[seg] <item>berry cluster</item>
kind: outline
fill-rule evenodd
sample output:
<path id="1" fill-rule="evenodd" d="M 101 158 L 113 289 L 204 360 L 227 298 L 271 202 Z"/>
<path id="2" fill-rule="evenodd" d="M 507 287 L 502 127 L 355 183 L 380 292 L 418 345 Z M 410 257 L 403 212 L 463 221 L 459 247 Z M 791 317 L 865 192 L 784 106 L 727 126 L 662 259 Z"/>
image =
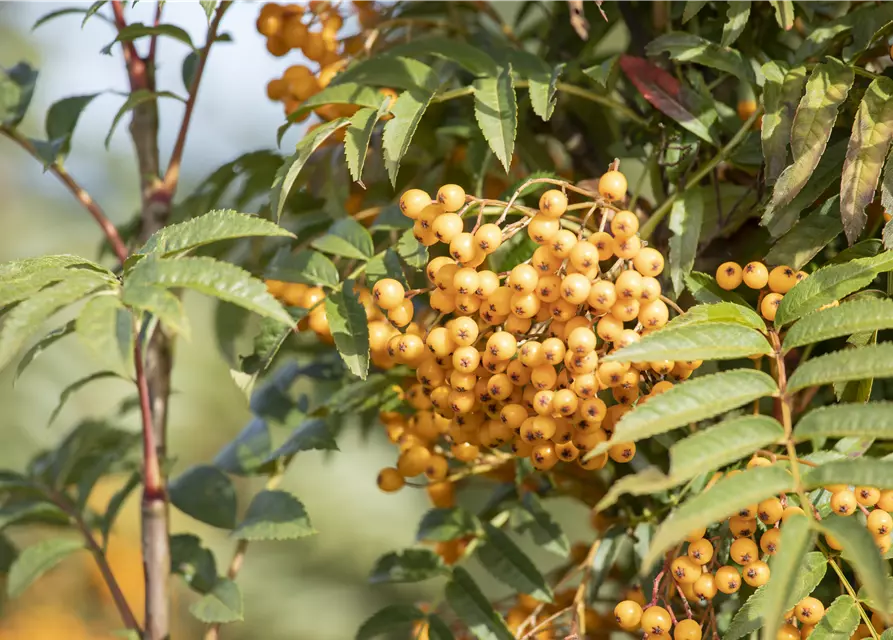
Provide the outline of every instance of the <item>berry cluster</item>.
<path id="1" fill-rule="evenodd" d="M 752 289 L 761 290 L 758 305 L 760 313 L 767 321 L 774 321 L 778 307 L 784 295 L 799 282 L 809 276 L 805 271 L 797 271 L 786 265 L 777 266 L 770 270 L 763 263 L 757 261 L 746 264 L 743 268 L 736 262 L 725 262 L 718 267 L 716 274 L 716 280 L 719 286 L 726 290 L 732 290 L 743 284 Z"/>
<path id="2" fill-rule="evenodd" d="M 399 490 L 406 479 L 423 473 L 436 483 L 448 476 L 450 459 L 466 464 L 478 460 L 486 448 L 499 457 L 504 447 L 520 458 L 529 458 L 535 469 L 548 470 L 560 462 L 575 463 L 588 470 L 601 468 L 610 460 L 627 464 L 636 453 L 635 443 L 618 443 L 602 455 L 584 461 L 583 454 L 610 438 L 615 422 L 633 406 L 669 388 L 674 380 L 688 378 L 700 362 L 601 363 L 600 357 L 662 327 L 670 316 L 657 279 L 664 267 L 664 257 L 637 237 L 638 217 L 608 204 L 625 196 L 627 180 L 616 170 L 602 176 L 595 199 L 571 210 L 603 210 L 601 229 L 587 229 L 588 216 L 575 222 L 564 217 L 570 208 L 565 190 L 551 189 L 542 194 L 537 210 L 517 207 L 525 216 L 501 228 L 506 215 L 482 225 L 485 206 L 508 212 L 514 204 L 471 198 L 456 184 L 443 185 L 434 198 L 415 188 L 404 193 L 399 203 L 403 214 L 413 220 L 416 239 L 430 247 L 443 244 L 447 254 L 432 258 L 427 266 L 429 305 L 438 316 L 423 333 L 398 330 L 413 319 L 412 293 L 395 279 L 380 279 L 372 288 L 373 301 L 388 317 L 369 324 L 372 359 L 381 368 L 395 362 L 415 369 L 417 381 L 406 394 L 414 413 L 399 429 L 389 427 L 389 435 L 401 450 L 396 467 L 382 470 L 378 485 L 385 491 Z M 514 234 L 525 230 L 538 247 L 528 260 L 501 274 L 485 267 L 489 256 Z M 477 222 L 464 217 L 474 206 L 481 207 Z M 597 394 L 610 391 L 611 406 Z"/>
<path id="3" fill-rule="evenodd" d="M 298 109 L 303 102 L 325 88 L 346 65 L 351 57 L 363 49 L 362 35 L 342 36 L 344 19 L 339 12 L 339 4 L 315 0 L 305 7 L 295 4 L 284 5 L 264 4 L 256 23 L 258 32 L 267 37 L 267 48 L 274 56 L 283 56 L 292 50 L 300 50 L 305 58 L 319 65 L 316 73 L 307 66 L 294 65 L 287 68 L 282 77 L 271 80 L 267 86 L 268 98 L 282 102 L 287 116 Z M 357 109 L 351 105 L 320 105 L 314 112 L 324 120 L 351 115 Z M 360 25 L 365 28 L 375 24 L 378 15 L 371 2 L 353 2 Z M 381 90 L 386 95 L 397 97 L 393 90 Z M 309 111 L 300 120 L 309 115 Z"/>
<path id="4" fill-rule="evenodd" d="M 280 281 L 276 280 L 266 280 L 267 291 L 285 305 L 297 308 L 310 309 L 309 313 L 298 325 L 299 330 L 308 329 L 313 330 L 321 341 L 328 344 L 334 344 L 324 306 L 322 302 L 325 298 L 325 291 L 319 287 L 312 287 L 305 284 Z M 366 290 L 366 296 L 370 295 Z M 358 293 L 362 298 L 362 292 Z"/>

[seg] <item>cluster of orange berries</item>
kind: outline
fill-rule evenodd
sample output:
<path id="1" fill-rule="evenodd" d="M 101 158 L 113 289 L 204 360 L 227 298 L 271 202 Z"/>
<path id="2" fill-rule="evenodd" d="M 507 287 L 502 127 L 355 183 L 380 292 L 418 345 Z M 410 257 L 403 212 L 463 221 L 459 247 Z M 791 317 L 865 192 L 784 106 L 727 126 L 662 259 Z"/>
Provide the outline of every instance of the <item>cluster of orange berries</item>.
<path id="1" fill-rule="evenodd" d="M 298 325 L 299 329 L 309 329 L 315 332 L 318 338 L 323 342 L 329 344 L 334 344 L 324 305 L 320 303 L 326 298 L 325 292 L 321 287 L 309 286 L 305 284 L 273 280 L 265 280 L 268 292 L 282 302 L 286 306 L 305 309 L 310 309 L 309 314 Z"/>
<path id="2" fill-rule="evenodd" d="M 668 389 L 674 380 L 688 378 L 700 362 L 601 362 L 599 358 L 662 327 L 669 320 L 658 277 L 665 263 L 658 250 L 643 246 L 638 234 L 638 218 L 630 211 L 616 211 L 601 231 L 590 231 L 577 224 L 577 234 L 562 227 L 569 200 L 564 192 L 554 188 L 542 194 L 537 211 L 503 228 L 494 223 L 472 225 L 461 216 L 477 203 L 459 185 L 442 186 L 434 198 L 415 188 L 404 193 L 399 203 L 403 214 L 413 220 L 415 237 L 424 245 L 446 244 L 447 254 L 433 258 L 426 267 L 430 308 L 445 320 L 422 332 L 397 330 L 412 322 L 414 304 L 402 284 L 393 279 L 381 279 L 372 287 L 372 298 L 389 319 L 370 323 L 370 345 L 373 362 L 392 361 L 415 369 L 417 381 L 407 392 L 407 401 L 416 412 L 399 428 L 387 427 L 400 452 L 396 467 L 383 469 L 378 484 L 385 492 L 401 489 L 405 479 L 424 473 L 434 483 L 448 475 L 449 459 L 467 463 L 479 459 L 483 449 L 509 448 L 518 458 L 529 458 L 534 468 L 547 471 L 560 462 L 575 463 L 588 470 L 603 468 L 609 459 L 627 464 L 636 453 L 635 443 L 617 443 L 607 452 L 584 461 L 584 454 L 610 438 L 616 421 L 636 404 Z M 484 268 L 487 259 L 508 237 L 524 229 L 538 246 L 530 259 L 503 273 Z M 600 179 L 598 198 L 603 202 L 620 200 L 626 192 L 626 179 L 617 171 L 610 171 Z M 615 403 L 610 406 L 597 393 L 608 390 Z"/>
<path id="3" fill-rule="evenodd" d="M 891 547 L 891 532 L 893 532 L 893 518 L 890 513 L 893 509 L 893 490 L 880 490 L 874 487 L 864 486 L 857 486 L 853 488 L 846 485 L 831 485 L 824 488 L 831 494 L 829 504 L 831 512 L 839 516 L 846 517 L 851 516 L 861 511 L 866 519 L 866 527 L 871 534 L 881 554 L 885 554 Z M 825 536 L 826 542 L 831 549 L 842 550 L 841 546 L 833 537 Z"/>
<path id="4" fill-rule="evenodd" d="M 784 265 L 777 266 L 770 270 L 761 262 L 755 261 L 747 264 L 742 268 L 737 262 L 726 262 L 720 265 L 716 272 L 716 280 L 718 285 L 725 290 L 733 290 L 743 284 L 752 289 L 761 290 L 760 298 L 758 304 L 760 314 L 768 321 L 774 321 L 778 307 L 785 294 L 799 282 L 809 276 L 805 271 L 796 271 L 791 267 Z"/>
<path id="5" fill-rule="evenodd" d="M 351 57 L 363 49 L 362 35 L 339 37 L 345 23 L 336 3 L 314 0 L 306 7 L 295 4 L 282 5 L 266 4 L 262 7 L 256 25 L 259 32 L 267 38 L 267 48 L 273 55 L 283 56 L 292 50 L 301 50 L 305 58 L 318 64 L 318 71 L 314 72 L 306 65 L 294 65 L 287 68 L 282 77 L 271 80 L 267 86 L 267 95 L 271 100 L 283 102 L 286 116 L 298 109 L 303 102 L 325 88 L 346 65 Z M 329 120 L 342 116 L 350 116 L 357 109 L 351 105 L 333 105 L 322 105 L 314 110 L 323 120 Z M 364 28 L 375 24 L 377 14 L 372 2 L 353 2 L 360 24 Z"/>

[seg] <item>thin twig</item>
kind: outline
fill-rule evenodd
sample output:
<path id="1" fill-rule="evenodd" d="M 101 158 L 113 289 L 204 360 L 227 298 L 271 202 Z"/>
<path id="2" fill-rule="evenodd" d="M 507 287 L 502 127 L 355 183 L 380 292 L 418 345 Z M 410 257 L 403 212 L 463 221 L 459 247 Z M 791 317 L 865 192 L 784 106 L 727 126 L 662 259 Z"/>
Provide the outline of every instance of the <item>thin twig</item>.
<path id="1" fill-rule="evenodd" d="M 660 295 L 660 299 L 666 304 L 675 310 L 679 314 L 681 315 L 685 313 L 678 305 L 678 304 L 670 299 L 663 295 Z"/>

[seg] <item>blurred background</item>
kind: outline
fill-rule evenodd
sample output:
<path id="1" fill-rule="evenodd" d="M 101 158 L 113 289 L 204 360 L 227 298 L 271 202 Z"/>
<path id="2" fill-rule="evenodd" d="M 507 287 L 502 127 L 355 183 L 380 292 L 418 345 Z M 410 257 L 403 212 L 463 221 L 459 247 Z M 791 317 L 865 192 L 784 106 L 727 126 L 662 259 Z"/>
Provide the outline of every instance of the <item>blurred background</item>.
<path id="1" fill-rule="evenodd" d="M 381 495 L 374 482 L 379 468 L 393 463 L 393 449 L 378 430 L 369 441 L 350 430 L 340 435 L 338 453 L 305 452 L 290 469 L 283 484 L 303 501 L 319 535 L 295 542 L 252 544 L 239 581 L 244 598 L 245 622 L 224 627 L 222 638 L 345 640 L 352 637 L 363 620 L 388 602 L 430 600 L 442 585 L 425 583 L 401 588 L 369 586 L 366 579 L 376 557 L 412 543 L 416 523 L 429 505 L 423 490 Z M 40 70 L 36 92 L 22 131 L 40 136 L 47 107 L 62 97 L 105 91 L 82 114 L 66 167 L 102 205 L 114 223 L 129 222 L 139 206 L 136 167 L 124 117 L 106 149 L 103 143 L 110 123 L 123 101 L 126 79 L 118 47 L 110 57 L 98 51 L 115 37 L 108 23 L 93 18 L 81 29 L 79 15 L 64 16 L 31 31 L 36 19 L 52 10 L 91 3 L 1 2 L 0 7 L 0 65 L 9 67 L 24 59 Z M 222 27 L 236 42 L 216 46 L 210 55 L 188 140 L 180 198 L 216 167 L 248 151 L 276 148 L 276 128 L 284 121 L 281 106 L 266 99 L 266 82 L 302 59 L 298 52 L 277 60 L 268 53 L 254 23 L 261 4 L 237 3 L 229 12 Z M 63 388 L 96 369 L 76 340 L 63 340 L 30 367 L 14 387 L 12 370 L 0 374 L 0 468 L 22 469 L 34 453 L 57 443 L 82 418 L 108 416 L 132 391 L 120 380 L 100 380 L 74 395 L 51 426 L 46 424 Z M 216 350 L 210 302 L 186 294 L 194 338 L 177 342 L 169 441 L 176 474 L 197 461 L 208 461 L 249 419 L 248 407 Z M 56 180 L 14 144 L 0 138 L 0 262 L 41 254 L 70 253 L 96 258 L 100 236 L 93 222 Z M 0 601 L 0 640 L 113 638 L 120 625 L 91 558 L 83 554 L 70 557 L 13 602 Z M 110 548 L 111 563 L 135 612 L 142 613 L 142 569 L 139 551 L 138 495 L 134 494 L 118 521 Z M 224 531 L 205 526 L 173 510 L 172 532 L 196 532 L 216 554 L 219 571 L 224 572 L 235 546 Z M 159 88 L 184 93 L 180 69 L 185 47 L 167 38 L 159 46 Z M 206 16 L 197 2 L 167 2 L 165 21 L 186 28 L 196 44 L 203 44 Z M 200 638 L 203 630 L 186 611 L 195 596 L 177 579 L 174 638 Z M 169 156 L 182 112 L 181 102 L 160 101 L 162 158 Z M 569 504 L 558 516 L 573 541 L 588 530 L 586 512 Z M 141 2 L 129 12 L 129 21 L 150 22 L 154 3 Z M 31 530 L 10 533 L 19 547 L 36 542 L 42 532 Z M 101 485 L 93 497 L 102 506 L 124 478 Z M 257 486 L 238 479 L 242 509 Z M 283 150 L 293 145 L 301 133 L 295 127 L 283 142 Z M 137 429 L 131 417 L 120 426 Z"/>

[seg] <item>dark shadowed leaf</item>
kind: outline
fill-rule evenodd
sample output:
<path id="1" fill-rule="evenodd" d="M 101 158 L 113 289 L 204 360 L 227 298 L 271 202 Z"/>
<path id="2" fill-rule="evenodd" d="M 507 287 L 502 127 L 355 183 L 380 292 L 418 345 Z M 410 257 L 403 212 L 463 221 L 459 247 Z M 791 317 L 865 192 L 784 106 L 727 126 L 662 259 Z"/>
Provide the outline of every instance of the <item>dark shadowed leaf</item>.
<path id="1" fill-rule="evenodd" d="M 372 584 L 385 583 L 412 583 L 424 581 L 440 575 L 448 574 L 449 570 L 440 556 L 431 549 L 423 548 L 409 548 L 401 551 L 388 553 L 378 559 L 370 575 L 369 579 Z"/>
<path id="2" fill-rule="evenodd" d="M 656 55 L 663 52 L 668 53 L 671 59 L 681 62 L 693 62 L 716 69 L 730 74 L 745 82 L 754 83 L 755 79 L 753 69 L 738 51 L 715 43 L 694 34 L 683 32 L 671 32 L 660 36 L 646 45 L 646 52 L 650 55 Z"/>
<path id="3" fill-rule="evenodd" d="M 476 550 L 477 557 L 486 570 L 498 580 L 518 592 L 529 594 L 541 601 L 552 602 L 552 590 L 533 562 L 504 531 L 485 522 L 485 540 Z"/>
<path id="4" fill-rule="evenodd" d="M 467 625 L 474 636 L 479 640 L 513 640 L 514 636 L 509 630 L 503 618 L 495 611 L 487 598 L 465 569 L 456 566 L 451 580 L 447 585 L 445 590 L 447 602 L 459 618 Z"/>
<path id="5" fill-rule="evenodd" d="M 236 492 L 230 480 L 221 470 L 209 465 L 199 465 L 189 469 L 171 482 L 169 489 L 171 503 L 181 511 L 204 523 L 217 527 L 230 529 L 234 527 L 236 522 Z"/>
<path id="6" fill-rule="evenodd" d="M 790 231 L 775 242 L 766 257 L 767 263 L 776 265 L 781 264 L 790 266 L 796 270 L 800 269 L 841 233 L 843 229 L 840 218 L 839 199 L 835 197 L 828 200 L 818 209 L 796 223 Z"/>
<path id="7" fill-rule="evenodd" d="M 786 520 L 781 535 L 779 546 L 784 552 L 773 555 L 770 560 L 771 579 L 765 586 L 765 598 L 762 610 L 763 625 L 762 640 L 774 640 L 781 625 L 786 608 L 786 601 L 788 594 L 795 590 L 798 574 L 808 551 L 814 547 L 815 534 L 810 528 L 810 521 L 803 515 L 795 515 Z"/>
<path id="8" fill-rule="evenodd" d="M 766 79 L 763 91 L 764 114 L 761 127 L 761 139 L 766 168 L 766 179 L 768 184 L 773 184 L 787 164 L 792 122 L 806 82 L 806 67 L 801 65 L 788 70 L 775 61 L 771 61 L 763 65 L 762 71 Z M 729 13 L 733 11 L 732 7 L 745 4 L 749 7 L 750 3 L 729 2 Z"/>
<path id="9" fill-rule="evenodd" d="M 675 294 L 678 298 L 684 288 L 684 279 L 692 270 L 697 251 L 704 210 L 704 204 L 699 191 L 687 189 L 682 198 L 677 199 L 672 205 L 668 225 L 673 235 L 669 241 L 669 270 Z"/>

